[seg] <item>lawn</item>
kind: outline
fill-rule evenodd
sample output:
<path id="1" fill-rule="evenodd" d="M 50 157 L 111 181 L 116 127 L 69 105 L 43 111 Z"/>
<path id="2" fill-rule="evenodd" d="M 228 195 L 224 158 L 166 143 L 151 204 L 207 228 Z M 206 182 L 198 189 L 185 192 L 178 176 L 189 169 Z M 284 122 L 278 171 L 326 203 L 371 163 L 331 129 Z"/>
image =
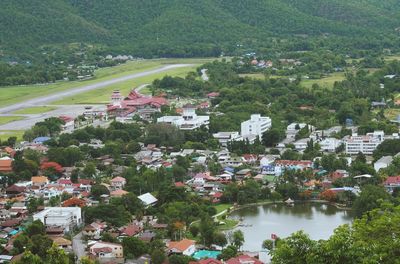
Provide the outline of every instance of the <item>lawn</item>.
<path id="1" fill-rule="evenodd" d="M 39 106 L 35 107 L 32 107 L 19 110 L 18 110 L 12 113 L 14 114 L 39 114 L 44 113 L 57 109 L 56 107 L 48 106 Z"/>
<path id="2" fill-rule="evenodd" d="M 9 137 L 13 137 L 13 136 L 17 137 L 17 141 L 23 140 L 22 139 L 22 137 L 24 133 L 24 131 L 23 131 L 17 130 L 19 131 L 0 131 L 0 141 L 4 141 L 8 139 Z"/>
<path id="3" fill-rule="evenodd" d="M 230 204 L 217 204 L 219 205 L 215 205 L 214 208 L 216 208 L 217 212 L 217 214 L 223 211 L 228 209 L 229 208 L 233 206 Z"/>
<path id="4" fill-rule="evenodd" d="M 400 55 L 390 55 L 392 56 L 387 56 L 383 58 L 387 61 L 400 60 Z"/>
<path id="5" fill-rule="evenodd" d="M 21 120 L 25 118 L 21 116 L 0 116 L 0 125 L 6 124 L 11 122 Z"/>
<path id="6" fill-rule="evenodd" d="M 95 73 L 95 75 L 93 79 L 82 81 L 60 81 L 55 83 L 49 84 L 32 85 L 12 86 L 0 87 L 0 107 L 10 105 L 18 102 L 22 102 L 32 98 L 50 94 L 56 92 L 62 91 L 92 84 L 102 81 L 112 79 L 161 67 L 166 64 L 180 64 L 178 63 L 195 64 L 199 65 L 206 62 L 214 60 L 214 58 L 207 59 L 166 59 L 148 60 L 132 61 L 118 66 L 99 69 Z"/>
<path id="7" fill-rule="evenodd" d="M 306 79 L 301 81 L 301 84 L 306 88 L 312 88 L 313 83 L 314 84 L 318 84 L 320 87 L 328 89 L 332 89 L 335 82 L 344 80 L 345 78 L 344 73 L 342 72 L 337 72 L 339 73 L 334 73 L 327 77 L 319 79 Z"/>
<path id="8" fill-rule="evenodd" d="M 70 105 L 71 104 L 102 104 L 110 102 L 110 98 L 112 91 L 117 89 L 120 90 L 123 95 L 127 95 L 131 90 L 143 84 L 148 84 L 152 83 L 155 79 L 163 77 L 167 75 L 173 76 L 184 77 L 188 74 L 187 73 L 196 69 L 197 65 L 188 67 L 172 69 L 164 72 L 146 76 L 131 80 L 110 85 L 106 87 L 94 90 L 70 97 L 54 102 L 54 104 Z M 148 93 L 150 92 L 148 88 L 144 88 L 141 92 L 144 93 Z"/>
<path id="9" fill-rule="evenodd" d="M 394 120 L 397 119 L 397 116 L 400 115 L 400 109 L 395 109 L 391 108 L 393 109 L 386 109 L 385 112 L 385 117 L 390 120 Z"/>

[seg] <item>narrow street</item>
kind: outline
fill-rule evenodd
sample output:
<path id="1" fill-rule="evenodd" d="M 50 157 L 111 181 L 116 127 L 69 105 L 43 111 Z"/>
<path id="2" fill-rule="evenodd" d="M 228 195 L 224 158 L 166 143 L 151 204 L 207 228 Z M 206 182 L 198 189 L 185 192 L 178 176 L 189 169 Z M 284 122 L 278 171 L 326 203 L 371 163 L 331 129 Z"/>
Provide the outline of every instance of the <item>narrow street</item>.
<path id="1" fill-rule="evenodd" d="M 79 263 L 79 261 L 82 257 L 86 255 L 85 251 L 85 247 L 86 247 L 82 239 L 82 231 L 75 236 L 73 237 L 72 244 L 73 251 L 76 257 L 76 263 Z"/>

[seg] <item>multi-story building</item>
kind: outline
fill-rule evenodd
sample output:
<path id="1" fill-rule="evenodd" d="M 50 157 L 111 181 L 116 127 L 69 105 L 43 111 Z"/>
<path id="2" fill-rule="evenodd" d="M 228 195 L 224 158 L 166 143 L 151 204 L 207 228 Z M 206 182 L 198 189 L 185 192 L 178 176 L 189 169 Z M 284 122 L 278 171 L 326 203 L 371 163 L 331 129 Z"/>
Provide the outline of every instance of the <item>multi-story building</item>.
<path id="1" fill-rule="evenodd" d="M 213 136 L 216 140 L 217 139 L 222 147 L 227 147 L 228 143 L 228 142 L 235 141 L 242 141 L 243 139 L 244 138 L 240 136 L 239 132 L 217 132 L 219 133 L 214 133 Z"/>
<path id="2" fill-rule="evenodd" d="M 174 125 L 178 127 L 179 129 L 184 130 L 193 130 L 199 128 L 204 125 L 204 126 L 208 127 L 209 123 L 209 116 L 198 116 L 196 113 L 196 107 L 192 105 L 185 105 L 183 108 L 183 112 L 181 116 L 164 116 L 157 119 L 157 123 L 166 123 Z"/>
<path id="3" fill-rule="evenodd" d="M 372 155 L 374 151 L 385 139 L 384 132 L 382 131 L 375 131 L 375 132 L 360 136 L 356 134 L 354 134 L 350 137 L 345 140 L 345 148 L 346 154 L 355 155 L 361 152 L 362 153 L 368 155 Z"/>
<path id="4" fill-rule="evenodd" d="M 64 228 L 65 232 L 69 232 L 73 227 L 78 226 L 82 224 L 81 207 L 48 207 L 43 210 L 33 215 L 33 220 L 39 220 L 46 226 L 56 226 Z"/>
<path id="5" fill-rule="evenodd" d="M 248 137 L 246 136 L 251 135 L 258 136 L 261 140 L 263 133 L 264 133 L 269 129 L 270 129 L 272 125 L 272 120 L 268 117 L 263 117 L 259 114 L 253 114 L 250 119 L 241 123 L 241 135 L 244 137 Z"/>

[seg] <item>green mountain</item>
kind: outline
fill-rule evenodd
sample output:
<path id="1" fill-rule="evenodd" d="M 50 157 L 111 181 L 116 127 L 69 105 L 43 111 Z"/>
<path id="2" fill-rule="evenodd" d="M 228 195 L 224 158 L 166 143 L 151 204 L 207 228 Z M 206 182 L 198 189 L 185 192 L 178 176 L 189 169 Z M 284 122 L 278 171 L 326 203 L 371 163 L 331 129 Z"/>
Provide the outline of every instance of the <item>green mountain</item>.
<path id="1" fill-rule="evenodd" d="M 400 2 L 396 0 L 255 0 L 248 1 L 236 0 L 68 0 L 1 0 L 0 5 L 0 49 L 7 51 L 17 51 L 36 48 L 42 45 L 51 44 L 81 42 L 105 45 L 108 49 L 146 55 L 200 55 L 232 49 L 237 44 L 259 45 L 272 37 L 289 37 L 295 35 L 331 35 L 344 37 L 367 36 L 379 37 L 397 34 L 395 29 L 400 27 Z"/>

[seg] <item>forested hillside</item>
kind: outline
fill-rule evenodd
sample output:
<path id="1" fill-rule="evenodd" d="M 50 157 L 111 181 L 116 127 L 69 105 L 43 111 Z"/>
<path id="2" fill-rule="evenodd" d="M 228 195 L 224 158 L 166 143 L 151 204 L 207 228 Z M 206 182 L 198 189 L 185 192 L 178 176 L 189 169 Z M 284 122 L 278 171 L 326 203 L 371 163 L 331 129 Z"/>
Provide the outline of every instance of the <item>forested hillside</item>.
<path id="1" fill-rule="evenodd" d="M 311 36 L 329 35 L 349 38 L 371 36 L 378 38 L 398 35 L 395 29 L 400 27 L 400 5 L 398 1 L 362 0 L 258 0 L 251 1 L 227 0 L 119 0 L 112 1 L 95 0 L 2 0 L 0 4 L 0 48 L 4 51 L 25 51 L 46 44 L 81 42 L 92 44 L 103 45 L 110 51 L 125 52 L 145 56 L 192 56 L 217 55 L 222 51 L 230 52 L 236 48 L 238 44 L 251 48 L 257 48 L 274 37 Z"/>

